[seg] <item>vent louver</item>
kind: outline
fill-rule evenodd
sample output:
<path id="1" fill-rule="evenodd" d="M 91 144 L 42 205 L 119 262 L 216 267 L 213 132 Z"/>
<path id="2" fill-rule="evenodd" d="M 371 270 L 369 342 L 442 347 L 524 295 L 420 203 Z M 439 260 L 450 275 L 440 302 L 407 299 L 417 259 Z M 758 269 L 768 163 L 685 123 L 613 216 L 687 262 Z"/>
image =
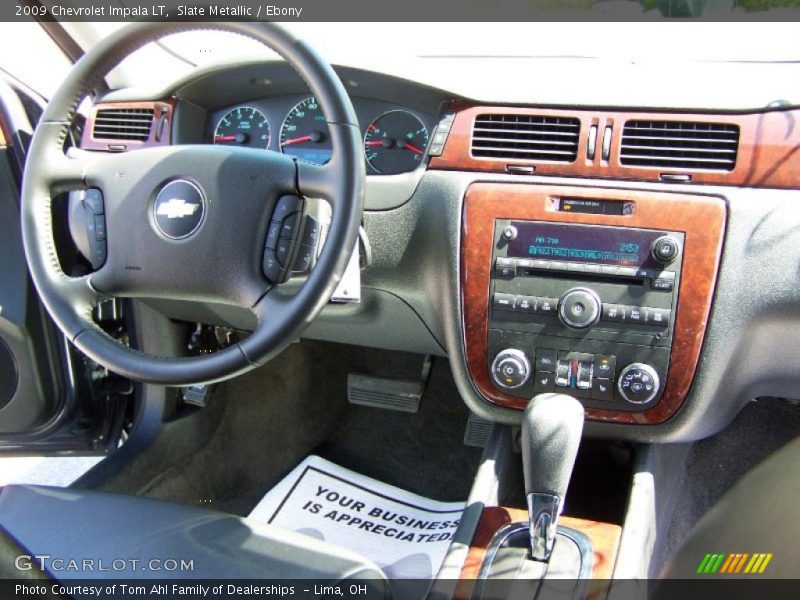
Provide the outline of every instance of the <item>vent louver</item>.
<path id="1" fill-rule="evenodd" d="M 154 112 L 153 108 L 115 108 L 111 109 L 99 109 L 96 114 L 92 134 L 95 139 L 123 141 L 135 141 L 144 142 L 149 139 L 153 123 Z"/>
<path id="2" fill-rule="evenodd" d="M 740 130 L 738 125 L 703 122 L 686 122 L 635 120 L 626 122 L 623 130 L 620 154 L 620 164 L 633 166 L 732 171 L 736 164 Z"/>
<path id="3" fill-rule="evenodd" d="M 580 131 L 580 120 L 576 118 L 529 115 L 491 114 L 477 115 L 474 124 L 471 149 L 473 157 L 559 162 L 569 163 L 575 161 L 577 157 Z"/>

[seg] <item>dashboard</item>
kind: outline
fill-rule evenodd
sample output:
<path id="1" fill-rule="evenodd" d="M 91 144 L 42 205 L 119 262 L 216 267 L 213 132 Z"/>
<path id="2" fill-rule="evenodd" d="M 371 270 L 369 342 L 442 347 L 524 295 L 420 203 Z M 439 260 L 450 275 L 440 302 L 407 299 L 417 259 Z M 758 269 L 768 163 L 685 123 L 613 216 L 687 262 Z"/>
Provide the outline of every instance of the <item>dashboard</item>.
<path id="1" fill-rule="evenodd" d="M 361 251 L 361 303 L 328 306 L 304 333 L 305 337 L 448 357 L 458 389 L 473 414 L 495 422 L 516 423 L 530 395 L 565 387 L 585 405 L 589 433 L 635 440 L 681 441 L 706 436 L 725 427 L 745 402 L 758 395 L 790 394 L 796 385 L 790 361 L 772 362 L 771 356 L 794 353 L 800 329 L 788 315 L 800 314 L 800 291 L 795 280 L 800 249 L 792 232 L 799 230 L 800 110 L 792 106 L 733 111 L 671 110 L 662 106 L 612 107 L 482 103 L 412 81 L 351 67 L 335 68 L 353 101 L 363 140 L 367 180 Z M 219 65 L 156 91 L 124 90 L 104 95 L 87 119 L 81 145 L 86 149 L 126 151 L 153 145 L 228 144 L 286 153 L 302 161 L 323 164 L 332 156 L 323 113 L 300 79 L 281 63 Z M 220 324 L 247 330 L 252 317 L 221 306 L 153 301 L 149 304 L 175 319 Z M 155 125 L 140 139 L 97 139 L 102 111 L 147 111 Z M 663 241 L 671 242 L 673 256 L 659 255 Z"/>
<path id="2" fill-rule="evenodd" d="M 330 159 L 332 151 L 324 113 L 314 97 L 306 94 L 289 94 L 257 99 L 209 111 L 205 140 L 209 143 L 251 147 L 278 151 L 315 164 L 326 164 Z M 396 103 L 361 97 L 352 97 L 353 103 L 362 131 L 367 172 L 373 175 L 394 175 L 413 171 L 424 164 L 432 128 L 436 120 L 435 115 Z"/>

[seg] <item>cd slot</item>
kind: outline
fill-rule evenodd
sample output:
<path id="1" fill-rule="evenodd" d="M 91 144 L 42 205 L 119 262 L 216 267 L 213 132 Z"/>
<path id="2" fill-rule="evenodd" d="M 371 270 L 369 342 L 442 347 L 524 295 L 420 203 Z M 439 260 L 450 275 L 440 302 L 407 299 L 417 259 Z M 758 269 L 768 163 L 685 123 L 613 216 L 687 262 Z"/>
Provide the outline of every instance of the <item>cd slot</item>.
<path id="1" fill-rule="evenodd" d="M 601 274 L 575 273 L 574 278 L 584 282 L 593 282 L 624 285 L 629 286 L 633 285 L 644 286 L 646 280 L 642 278 L 628 277 L 621 277 Z M 518 269 L 517 275 L 523 277 L 534 277 L 548 279 L 563 279 L 566 277 L 571 277 L 573 273 L 567 272 L 553 272 Z"/>

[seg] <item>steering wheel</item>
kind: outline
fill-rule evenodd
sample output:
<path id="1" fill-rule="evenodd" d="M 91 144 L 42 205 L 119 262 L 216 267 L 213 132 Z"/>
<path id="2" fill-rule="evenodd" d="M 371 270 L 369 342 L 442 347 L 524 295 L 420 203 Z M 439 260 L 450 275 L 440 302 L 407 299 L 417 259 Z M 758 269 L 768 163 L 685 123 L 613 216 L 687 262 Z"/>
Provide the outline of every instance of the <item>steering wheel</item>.
<path id="1" fill-rule="evenodd" d="M 356 241 L 362 216 L 365 173 L 359 128 L 351 101 L 334 71 L 310 47 L 274 23 L 141 23 L 128 26 L 105 38 L 76 64 L 51 100 L 33 136 L 22 185 L 21 222 L 27 261 L 36 288 L 52 319 L 74 345 L 98 363 L 119 374 L 138 381 L 177 386 L 213 382 L 243 373 L 267 362 L 298 337 L 329 300 L 343 274 Z M 145 148 L 117 154 L 63 148 L 79 103 L 120 61 L 137 49 L 168 34 L 211 28 L 241 34 L 260 42 L 280 54 L 305 80 L 325 113 L 333 147 L 332 159 L 324 166 L 311 165 L 277 152 L 218 145 L 194 145 Z M 256 330 L 242 341 L 217 352 L 199 357 L 168 357 L 146 354 L 121 344 L 102 331 L 92 320 L 92 309 L 99 301 L 111 297 L 165 298 L 231 304 L 251 309 L 257 320 Z M 291 295 L 265 278 L 262 265 L 268 226 L 279 199 L 287 194 L 327 199 L 333 212 L 324 246 L 305 283 Z M 60 268 L 52 226 L 52 200 L 66 191 L 91 188 L 102 192 L 106 225 L 107 257 L 104 264 L 89 275 L 69 277 Z M 154 204 L 164 197 L 180 212 L 186 194 L 194 194 L 200 205 L 196 228 L 184 236 L 165 235 L 154 220 Z"/>

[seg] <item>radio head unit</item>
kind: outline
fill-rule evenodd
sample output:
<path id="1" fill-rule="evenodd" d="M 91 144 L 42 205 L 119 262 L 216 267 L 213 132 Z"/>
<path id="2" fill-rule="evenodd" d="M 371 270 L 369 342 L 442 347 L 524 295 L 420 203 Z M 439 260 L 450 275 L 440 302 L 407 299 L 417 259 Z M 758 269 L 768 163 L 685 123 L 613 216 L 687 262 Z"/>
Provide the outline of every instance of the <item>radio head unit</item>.
<path id="1" fill-rule="evenodd" d="M 495 223 L 492 275 L 490 285 L 488 347 L 489 370 L 495 387 L 510 395 L 529 398 L 537 393 L 559 391 L 573 395 L 589 406 L 611 410 L 640 411 L 649 409 L 659 401 L 668 369 L 681 268 L 684 233 L 674 231 L 625 227 L 498 219 Z"/>

